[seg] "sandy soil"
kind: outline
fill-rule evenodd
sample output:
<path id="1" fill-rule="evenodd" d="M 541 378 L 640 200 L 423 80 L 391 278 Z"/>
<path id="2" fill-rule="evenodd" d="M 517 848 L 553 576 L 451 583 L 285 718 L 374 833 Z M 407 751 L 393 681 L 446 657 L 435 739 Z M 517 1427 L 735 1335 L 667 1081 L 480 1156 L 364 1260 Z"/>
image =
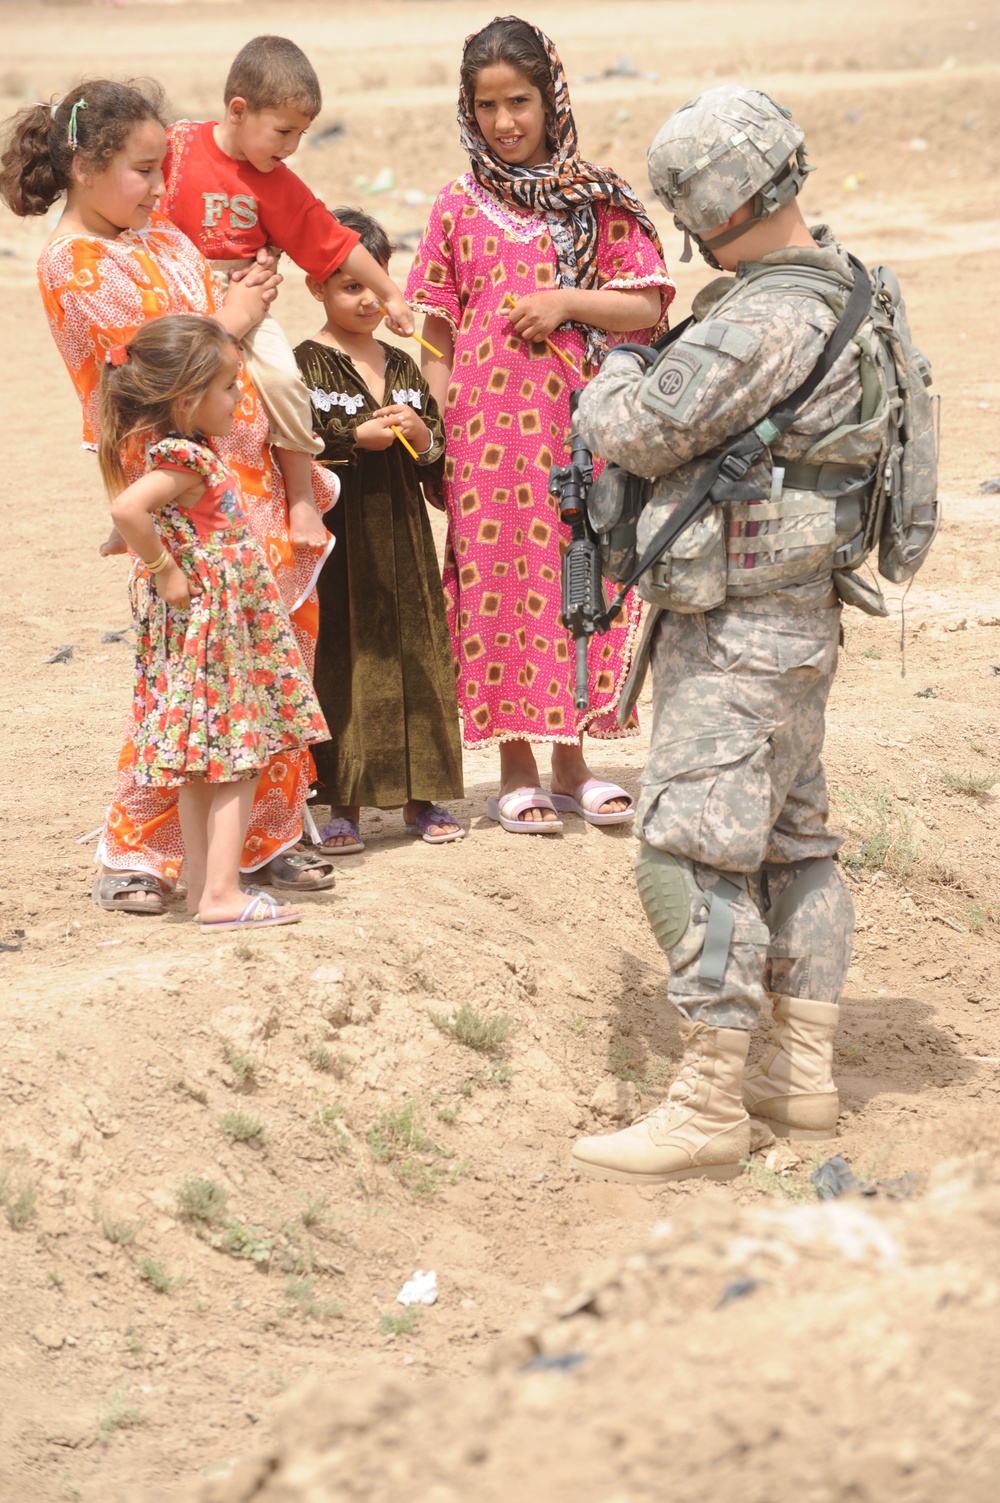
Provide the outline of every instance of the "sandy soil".
<path id="1" fill-rule="evenodd" d="M 571 824 L 551 843 L 511 840 L 484 818 L 496 760 L 468 755 L 465 843 L 426 851 L 404 839 L 399 814 L 365 819 L 367 848 L 291 934 L 213 946 L 174 912 L 155 922 L 99 913 L 89 901 L 91 847 L 76 841 L 101 821 L 128 696 L 130 648 L 101 637 L 128 624 L 123 565 L 95 557 L 106 516 L 92 459 L 78 452 L 78 409 L 37 304 L 33 266 L 46 226 L 0 221 L 5 543 L 0 559 L 6 800 L 0 900 L 0 953 L 0 1286 L 0 1497 L 13 1503 L 111 1503 L 198 1495 L 218 1499 L 625 1499 L 793 1500 L 987 1498 L 996 1470 L 996 1127 L 1000 1082 L 998 805 L 1000 645 L 995 500 L 978 483 L 1000 473 L 995 287 L 999 242 L 997 104 L 1000 17 L 989 3 L 679 3 L 545 4 L 533 12 L 563 49 L 586 152 L 612 162 L 645 192 L 644 148 L 664 114 L 712 79 L 753 79 L 789 103 L 807 129 L 815 172 L 804 203 L 866 258 L 894 263 L 941 392 L 945 530 L 906 601 L 906 678 L 900 676 L 899 623 L 851 616 L 829 719 L 827 764 L 860 916 L 836 1059 L 845 1112 L 839 1146 L 864 1179 L 933 1174 L 933 1189 L 859 1224 L 862 1252 L 852 1262 L 850 1220 L 802 1222 L 812 1160 L 763 1147 L 747 1175 L 725 1187 L 690 1184 L 657 1193 L 573 1181 L 565 1163 L 577 1132 L 607 1126 L 663 1093 L 679 1048 L 661 958 L 640 916 L 631 879 L 632 837 Z M 437 186 L 462 166 L 452 114 L 460 39 L 494 12 L 472 4 L 285 4 L 279 21 L 317 61 L 328 104 L 298 168 L 330 204 L 359 201 L 355 178 L 393 167 L 395 194 L 366 200 L 410 246 Z M 246 37 L 279 24 L 273 5 L 89 6 L 4 4 L 0 110 L 63 90 L 81 73 L 156 74 L 178 115 L 213 111 L 229 56 Z M 434 1025 L 465 1001 L 513 1026 L 495 1055 L 478 1054 Z M 436 1268 L 442 1297 L 408 1332 L 384 1327 L 402 1283 L 418 1268 Z M 594 765 L 634 789 L 644 757 L 642 741 L 597 746 Z M 182 1213 L 177 1188 L 192 1178 L 215 1183 L 228 1198 L 200 1221 Z M 314 330 L 310 301 L 293 273 L 279 311 L 294 339 Z M 521 1374 L 529 1351 L 587 1353 L 579 1373 Z M 583 80 L 625 53 L 659 78 Z M 591 1316 L 558 1315 L 598 1259 Z M 753 1277 L 762 1290 L 714 1314 L 727 1281 Z M 264 1137 L 233 1143 L 219 1124 L 235 1111 Z M 706 271 L 677 266 L 681 314 Z M 992 1157 L 970 1171 L 939 1166 L 983 1147 Z M 69 664 L 42 663 L 62 643 L 76 644 Z M 304 1398 L 278 1399 L 301 1378 L 314 1381 Z M 657 212 L 674 265 L 680 240 Z"/>

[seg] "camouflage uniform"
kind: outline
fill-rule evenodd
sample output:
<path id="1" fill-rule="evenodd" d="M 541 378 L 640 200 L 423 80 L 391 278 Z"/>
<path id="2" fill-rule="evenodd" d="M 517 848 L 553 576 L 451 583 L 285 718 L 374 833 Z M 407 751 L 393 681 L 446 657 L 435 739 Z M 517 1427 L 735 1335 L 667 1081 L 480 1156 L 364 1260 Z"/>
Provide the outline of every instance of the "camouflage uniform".
<path id="1" fill-rule="evenodd" d="M 706 980 L 699 955 L 671 967 L 669 998 L 690 1021 L 726 1029 L 751 1029 L 765 1003 L 765 990 L 836 1003 L 850 958 L 854 905 L 842 880 L 827 860 L 787 915 L 775 905 L 800 870 L 796 863 L 834 856 L 841 842 L 826 830 L 827 794 L 821 758 L 826 703 L 836 666 L 841 607 L 832 580 L 833 546 L 813 548 L 803 575 L 755 592 L 751 567 L 766 560 L 766 549 L 742 555 L 733 534 L 746 533 L 747 507 L 723 506 L 729 582 L 725 603 L 704 612 L 652 611 L 643 646 L 654 673 L 654 724 L 638 813 L 638 830 L 648 845 L 692 863 L 697 887 L 705 891 L 730 883 L 733 930 L 723 974 Z M 645 477 L 665 477 L 656 493 L 681 500 L 691 491 L 701 458 L 759 421 L 807 378 L 838 321 L 838 313 L 818 298 L 792 294 L 776 279 L 754 275 L 741 293 L 740 279 L 765 267 L 806 266 L 850 273 L 847 258 L 824 226 L 814 231 L 815 246 L 782 249 L 736 275 L 710 284 L 695 301 L 696 322 L 646 373 L 629 354 L 612 352 L 580 400 L 576 425 L 595 453 Z M 771 450 L 775 467 L 802 460 L 817 438 L 856 418 L 861 398 L 858 347 L 850 343 L 828 376 Z M 712 319 L 713 306 L 725 295 L 724 318 Z"/>

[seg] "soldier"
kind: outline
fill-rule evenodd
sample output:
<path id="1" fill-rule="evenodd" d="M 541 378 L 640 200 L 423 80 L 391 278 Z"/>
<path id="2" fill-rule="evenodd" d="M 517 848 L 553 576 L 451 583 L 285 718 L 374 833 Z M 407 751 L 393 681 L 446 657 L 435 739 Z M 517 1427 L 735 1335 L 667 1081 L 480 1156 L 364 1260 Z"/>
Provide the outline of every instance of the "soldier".
<path id="1" fill-rule="evenodd" d="M 832 1074 L 832 1045 L 853 934 L 853 901 L 833 862 L 841 840 L 827 830 L 828 799 L 821 758 L 826 704 L 837 662 L 842 600 L 866 588 L 835 570 L 860 515 L 886 438 L 886 418 L 865 399 L 863 337 L 851 341 L 781 435 L 760 422 L 810 376 L 844 311 L 854 278 L 851 262 L 825 226 L 808 229 L 796 198 L 807 172 L 802 132 L 785 109 L 757 90 L 726 85 L 703 94 L 668 118 L 648 153 L 653 188 L 712 266 L 737 274 L 711 282 L 694 300 L 694 323 L 650 365 L 640 349 L 613 349 L 580 400 L 576 425 L 593 452 L 657 483 L 652 497 L 662 516 L 692 493 L 710 453 L 755 425 L 772 445 L 725 505 L 714 507 L 643 580 L 642 594 L 654 604 L 640 654 L 653 665 L 653 736 L 638 809 L 640 896 L 670 963 L 669 998 L 680 1014 L 684 1059 L 663 1105 L 620 1132 L 579 1140 L 571 1162 L 585 1176 L 642 1183 L 737 1176 L 750 1151 L 750 1113 L 780 1135 L 820 1140 L 834 1135 L 840 1105 Z M 750 1035 L 769 996 L 773 1007 L 773 1045 L 760 1066 L 745 1072 Z M 836 447 L 844 431 L 853 435 L 849 450 Z"/>

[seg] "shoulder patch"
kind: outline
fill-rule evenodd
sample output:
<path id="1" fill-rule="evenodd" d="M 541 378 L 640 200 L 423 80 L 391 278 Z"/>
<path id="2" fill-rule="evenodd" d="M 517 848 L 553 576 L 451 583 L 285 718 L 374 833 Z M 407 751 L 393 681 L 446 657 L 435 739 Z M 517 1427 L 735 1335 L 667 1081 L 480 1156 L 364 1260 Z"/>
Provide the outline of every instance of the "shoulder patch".
<path id="1" fill-rule="evenodd" d="M 709 320 L 694 325 L 662 355 L 643 380 L 639 394 L 642 405 L 662 414 L 680 427 L 686 424 L 700 399 L 712 384 L 715 372 L 731 369 L 729 357 L 743 363 L 753 355 L 761 343 L 761 336 L 753 330 L 720 320 Z"/>
<path id="2" fill-rule="evenodd" d="M 711 319 L 693 325 L 684 336 L 683 342 L 695 344 L 730 355 L 741 362 L 746 361 L 758 348 L 761 342 L 761 334 L 745 326 L 716 319 Z"/>

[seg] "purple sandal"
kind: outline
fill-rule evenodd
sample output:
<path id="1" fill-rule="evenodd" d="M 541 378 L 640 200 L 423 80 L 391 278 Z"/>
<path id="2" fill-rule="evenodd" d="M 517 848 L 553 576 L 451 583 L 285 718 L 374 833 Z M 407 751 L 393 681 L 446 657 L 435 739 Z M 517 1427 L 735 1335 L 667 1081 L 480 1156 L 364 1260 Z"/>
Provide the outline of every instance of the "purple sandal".
<path id="1" fill-rule="evenodd" d="M 420 836 L 424 842 L 432 844 L 450 843 L 465 838 L 466 831 L 445 806 L 431 804 L 418 813 L 414 821 L 405 825 L 406 832 L 411 835 Z M 451 833 L 432 835 L 428 832 L 431 827 L 444 824 L 453 824 L 459 827 Z"/>
<path id="2" fill-rule="evenodd" d="M 328 822 L 320 831 L 321 846 L 319 848 L 325 856 L 335 857 L 357 854 L 365 850 L 365 844 L 361 841 L 358 824 L 344 817 L 337 817 Z M 350 835 L 352 843 L 333 846 L 328 844 L 329 840 Z"/>

